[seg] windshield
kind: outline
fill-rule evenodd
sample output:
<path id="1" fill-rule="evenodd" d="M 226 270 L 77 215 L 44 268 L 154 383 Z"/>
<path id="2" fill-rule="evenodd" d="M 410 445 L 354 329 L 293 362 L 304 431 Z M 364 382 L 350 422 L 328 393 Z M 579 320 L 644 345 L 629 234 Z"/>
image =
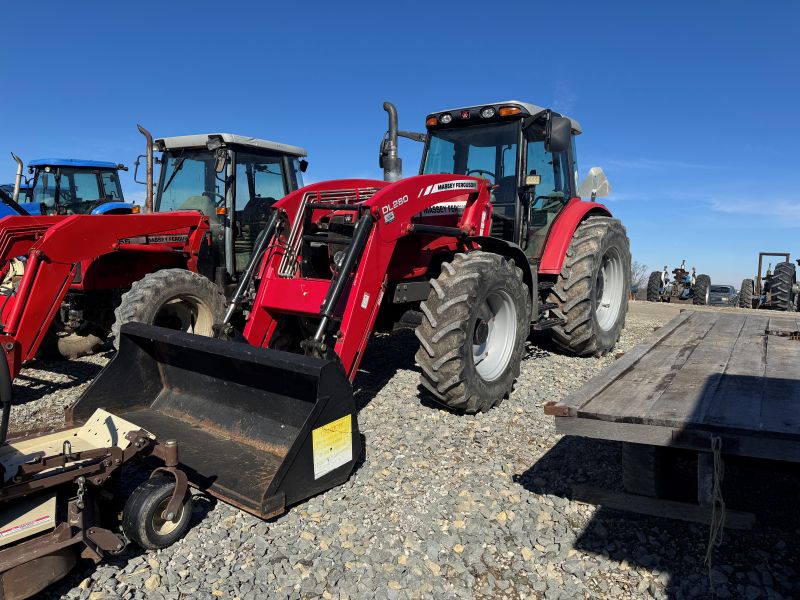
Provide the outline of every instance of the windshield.
<path id="1" fill-rule="evenodd" d="M 225 173 L 215 173 L 215 153 L 208 150 L 187 151 L 182 150 L 174 152 L 165 153 L 157 199 L 155 205 L 156 212 L 168 212 L 178 210 L 199 210 L 210 217 L 216 215 L 215 206 L 224 204 L 225 188 Z"/>
<path id="2" fill-rule="evenodd" d="M 116 182 L 115 187 L 110 195 L 104 195 L 100 177 L 102 171 L 61 167 L 49 172 L 45 170 L 38 170 L 35 175 L 32 193 L 32 201 L 43 205 L 47 214 L 87 214 L 104 202 L 111 200 L 121 200 L 122 196 L 116 172 L 103 172 L 103 177 Z M 20 199 L 24 200 L 21 192 Z"/>
<path id="3" fill-rule="evenodd" d="M 509 123 L 481 125 L 431 132 L 422 173 L 427 174 L 449 173 L 467 175 L 485 178 L 497 186 L 491 193 L 493 206 L 492 223 L 492 235 L 506 239 L 513 239 L 517 199 L 517 146 L 519 135 L 519 121 Z"/>

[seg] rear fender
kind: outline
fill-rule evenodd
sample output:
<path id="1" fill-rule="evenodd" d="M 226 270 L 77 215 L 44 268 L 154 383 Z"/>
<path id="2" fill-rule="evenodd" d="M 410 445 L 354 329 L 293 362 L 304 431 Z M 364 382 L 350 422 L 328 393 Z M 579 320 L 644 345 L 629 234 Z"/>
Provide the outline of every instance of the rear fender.
<path id="1" fill-rule="evenodd" d="M 537 272 L 533 269 L 522 249 L 517 245 L 502 239 L 486 236 L 470 236 L 469 241 L 477 243 L 483 251 L 494 253 L 510 259 L 522 270 L 524 282 L 528 288 L 531 300 L 531 313 L 530 317 L 533 321 L 538 315 L 538 293 L 536 293 L 538 286 L 538 277 Z"/>
<path id="2" fill-rule="evenodd" d="M 575 231 L 582 221 L 592 215 L 612 217 L 610 212 L 604 205 L 593 202 L 586 202 L 574 197 L 566 206 L 558 216 L 552 226 L 546 242 L 538 270 L 539 274 L 551 274 L 556 275 L 560 274 L 564 259 L 570 243 Z"/>

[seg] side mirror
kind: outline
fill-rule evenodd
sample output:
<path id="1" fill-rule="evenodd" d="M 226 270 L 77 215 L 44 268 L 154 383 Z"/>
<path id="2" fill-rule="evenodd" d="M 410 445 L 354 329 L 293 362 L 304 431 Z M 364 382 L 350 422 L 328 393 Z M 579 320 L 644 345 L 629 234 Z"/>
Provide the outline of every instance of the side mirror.
<path id="1" fill-rule="evenodd" d="M 571 138 L 571 122 L 568 118 L 559 116 L 551 115 L 547 122 L 545 137 L 545 147 L 548 152 L 555 153 L 563 152 L 569 149 Z"/>
<path id="2" fill-rule="evenodd" d="M 222 173 L 225 169 L 228 157 L 227 152 L 224 148 L 221 147 L 216 149 L 215 154 L 215 163 L 214 168 L 216 173 Z"/>
<path id="3" fill-rule="evenodd" d="M 304 173 L 307 171 L 308 165 L 309 164 L 307 160 L 303 159 L 302 158 L 299 162 L 299 168 L 302 173 Z"/>
<path id="4" fill-rule="evenodd" d="M 583 198 L 589 197 L 593 200 L 599 197 L 608 197 L 611 193 L 611 187 L 603 170 L 601 167 L 592 167 L 589 171 L 586 177 L 579 187 L 578 191 L 578 195 Z"/>

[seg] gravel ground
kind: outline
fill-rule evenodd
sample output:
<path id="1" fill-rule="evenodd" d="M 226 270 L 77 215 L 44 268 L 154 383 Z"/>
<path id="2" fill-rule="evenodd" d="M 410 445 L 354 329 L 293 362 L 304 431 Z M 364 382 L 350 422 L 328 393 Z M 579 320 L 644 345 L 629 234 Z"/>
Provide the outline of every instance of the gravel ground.
<path id="1" fill-rule="evenodd" d="M 414 357 L 416 339 L 410 330 L 374 338 L 355 384 L 361 429 L 366 439 L 366 458 L 347 483 L 301 504 L 273 522 L 263 522 L 215 500 L 197 496 L 193 527 L 184 539 L 163 551 L 145 552 L 133 548 L 99 566 L 80 568 L 47 591 L 49 597 L 86 598 L 432 598 L 708 598 L 800 598 L 798 536 L 800 529 L 794 499 L 798 497 L 797 473 L 784 465 L 732 466 L 728 478 L 745 480 L 750 510 L 766 505 L 753 532 L 726 532 L 710 573 L 703 564 L 708 531 L 702 526 L 611 511 L 570 500 L 570 489 L 576 483 L 619 488 L 621 480 L 619 444 L 556 436 L 552 419 L 543 414 L 544 402 L 559 399 L 643 340 L 678 311 L 672 306 L 635 303 L 615 354 L 601 359 L 565 357 L 539 338 L 529 343 L 517 389 L 507 403 L 478 416 L 457 416 L 420 401 Z M 14 416 L 36 426 L 60 422 L 63 409 L 108 359 L 109 353 L 65 363 L 32 365 L 14 385 L 19 404 Z"/>

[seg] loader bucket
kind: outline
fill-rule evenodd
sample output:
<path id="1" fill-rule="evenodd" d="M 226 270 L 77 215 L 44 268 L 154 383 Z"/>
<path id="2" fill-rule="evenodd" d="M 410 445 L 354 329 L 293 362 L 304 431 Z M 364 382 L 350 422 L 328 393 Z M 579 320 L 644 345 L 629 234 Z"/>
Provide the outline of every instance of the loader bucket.
<path id="1" fill-rule="evenodd" d="M 339 361 L 313 358 L 131 322 L 122 326 L 119 351 L 71 408 L 71 420 L 82 424 L 99 407 L 149 431 L 160 440 L 177 439 L 180 465 L 192 485 L 264 519 L 284 512 L 286 507 L 347 481 L 362 448 L 351 386 Z"/>

